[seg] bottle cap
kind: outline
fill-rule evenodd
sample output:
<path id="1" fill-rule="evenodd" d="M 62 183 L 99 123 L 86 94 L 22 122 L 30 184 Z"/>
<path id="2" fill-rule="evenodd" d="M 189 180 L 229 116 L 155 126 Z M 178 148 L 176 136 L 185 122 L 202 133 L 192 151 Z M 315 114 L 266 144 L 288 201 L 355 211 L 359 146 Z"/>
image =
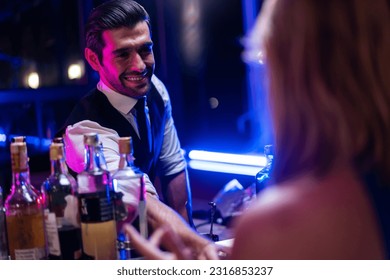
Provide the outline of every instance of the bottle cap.
<path id="1" fill-rule="evenodd" d="M 12 137 L 11 142 L 14 143 L 21 143 L 26 142 L 26 136 L 14 136 L 16 137 Z"/>
<path id="2" fill-rule="evenodd" d="M 63 158 L 64 153 L 63 150 L 63 144 L 59 143 L 52 143 L 50 146 L 50 160 L 57 160 Z"/>
<path id="3" fill-rule="evenodd" d="M 124 154 L 132 154 L 133 152 L 132 138 L 130 137 L 120 137 L 119 140 L 118 144 L 119 146 L 119 153 Z"/>
<path id="4" fill-rule="evenodd" d="M 99 145 L 99 141 L 98 134 L 96 133 L 87 133 L 89 134 L 84 134 L 84 144 L 87 145 L 95 146 Z"/>
<path id="5" fill-rule="evenodd" d="M 63 138 L 61 137 L 57 137 L 53 139 L 52 142 L 53 143 L 58 143 L 63 144 Z"/>
<path id="6" fill-rule="evenodd" d="M 28 168 L 27 146 L 25 142 L 13 142 L 15 143 L 11 143 L 10 148 L 11 156 L 11 160 L 12 170 L 15 172 L 22 172 L 27 170 Z"/>

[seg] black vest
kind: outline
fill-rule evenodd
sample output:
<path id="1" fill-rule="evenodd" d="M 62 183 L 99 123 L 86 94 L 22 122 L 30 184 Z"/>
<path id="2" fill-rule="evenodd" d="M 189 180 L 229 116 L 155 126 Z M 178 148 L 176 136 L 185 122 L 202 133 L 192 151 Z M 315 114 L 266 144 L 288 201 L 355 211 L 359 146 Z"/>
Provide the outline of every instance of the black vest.
<path id="1" fill-rule="evenodd" d="M 131 136 L 133 140 L 135 163 L 144 173 L 148 174 L 152 182 L 155 180 L 158 159 L 160 154 L 163 141 L 166 117 L 164 102 L 154 85 L 152 83 L 152 87 L 147 96 L 147 101 L 151 126 L 152 142 L 152 152 L 150 155 L 141 149 L 140 139 L 132 126 L 124 116 L 112 106 L 105 95 L 97 89 L 94 89 L 81 99 L 70 114 L 63 127 L 56 135 L 63 135 L 68 125 L 72 125 L 83 120 L 89 120 L 99 123 L 101 126 L 115 130 L 120 137 L 124 137 Z"/>

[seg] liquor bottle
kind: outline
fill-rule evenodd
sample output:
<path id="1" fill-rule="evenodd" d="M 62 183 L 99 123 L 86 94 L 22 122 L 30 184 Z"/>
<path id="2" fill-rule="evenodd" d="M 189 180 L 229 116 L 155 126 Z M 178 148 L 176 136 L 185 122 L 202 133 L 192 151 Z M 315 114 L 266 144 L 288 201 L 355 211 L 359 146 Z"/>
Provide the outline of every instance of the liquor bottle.
<path id="1" fill-rule="evenodd" d="M 116 224 L 114 214 L 113 193 L 111 177 L 109 171 L 103 169 L 101 163 L 104 162 L 104 158 L 97 134 L 95 133 L 84 134 L 85 154 L 85 169 L 77 175 L 79 208 L 81 224 L 82 242 L 83 252 L 86 258 L 101 259 L 105 260 L 117 258 L 116 251 Z"/>
<path id="2" fill-rule="evenodd" d="M 138 211 L 140 231 L 141 235 L 147 238 L 148 234 L 147 228 L 146 213 L 146 192 L 144 178 L 144 174 L 139 168 L 134 165 L 134 161 L 132 141 L 132 137 L 120 137 L 119 140 L 119 147 L 120 159 L 118 169 L 113 176 L 114 189 L 117 191 L 129 189 L 129 192 L 134 192 L 135 191 L 138 195 Z M 134 216 L 132 217 L 126 217 L 129 218 L 126 222 L 132 222 Z"/>
<path id="3" fill-rule="evenodd" d="M 265 145 L 264 148 L 264 155 L 266 158 L 266 165 L 257 173 L 255 177 L 256 193 L 258 193 L 264 189 L 268 184 L 270 179 L 270 175 L 272 167 L 273 159 L 273 149 L 272 145 Z"/>
<path id="4" fill-rule="evenodd" d="M 25 144 L 16 142 L 11 144 L 12 182 L 11 192 L 7 197 L 5 204 L 6 210 L 6 221 L 9 246 L 9 251 L 11 259 L 43 259 L 47 258 L 47 252 L 44 222 L 43 201 L 41 196 L 39 196 L 34 192 L 29 180 L 27 148 Z"/>
<path id="5" fill-rule="evenodd" d="M 48 242 L 49 259 L 79 259 L 81 256 L 81 232 L 79 223 L 77 197 L 74 195 L 77 190 L 77 184 L 75 178 L 69 174 L 65 161 L 64 148 L 62 143 L 57 142 L 50 145 L 51 174 L 42 184 L 41 190 L 45 198 L 45 225 Z"/>
<path id="6" fill-rule="evenodd" d="M 148 231 L 146 209 L 146 192 L 143 172 L 138 168 L 134 164 L 132 137 L 121 137 L 118 141 L 120 158 L 118 169 L 112 176 L 115 191 L 119 192 L 123 191 L 138 194 L 138 205 L 137 209 L 138 215 L 138 225 L 140 233 L 144 238 L 148 238 Z M 118 221 L 118 241 L 119 259 L 129 259 L 129 252 L 123 251 L 131 249 L 127 246 L 120 243 L 124 242 L 128 243 L 124 235 L 120 231 L 121 227 L 124 222 L 133 222 L 136 213 L 131 213 L 128 211 L 127 215 L 123 217 L 122 221 Z M 138 253 L 132 250 L 133 255 Z"/>
<path id="7" fill-rule="evenodd" d="M 3 202 L 3 192 L 1 186 L 0 188 L 0 260 L 5 260 L 9 258 L 8 247 L 7 236 L 6 225 L 5 214 L 5 210 Z"/>

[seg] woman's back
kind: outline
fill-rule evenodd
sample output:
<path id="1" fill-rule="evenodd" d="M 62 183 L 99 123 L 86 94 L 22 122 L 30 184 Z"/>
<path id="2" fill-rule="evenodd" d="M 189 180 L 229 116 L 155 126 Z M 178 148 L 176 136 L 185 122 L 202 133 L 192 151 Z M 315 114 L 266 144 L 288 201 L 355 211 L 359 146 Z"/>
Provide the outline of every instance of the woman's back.
<path id="1" fill-rule="evenodd" d="M 253 209 L 244 214 L 238 225 L 233 258 L 297 259 L 372 259 L 389 258 L 390 228 L 388 203 L 382 196 L 390 191 L 390 151 L 387 146 L 390 141 L 390 81 L 387 77 L 389 72 L 390 40 L 388 33 L 390 26 L 390 16 L 389 1 L 339 0 L 316 1 L 312 0 L 269 0 L 264 2 L 259 19 L 250 37 L 250 49 L 262 52 L 266 64 L 269 87 L 269 101 L 275 137 L 275 159 L 271 175 L 276 185 L 261 196 Z M 382 184 L 373 183 L 364 177 L 373 171 Z"/>
<path id="2" fill-rule="evenodd" d="M 321 179 L 305 176 L 270 188 L 260 196 L 256 204 L 240 220 L 236 228 L 236 237 L 232 255 L 236 259 L 381 259 L 385 257 L 384 246 L 379 222 L 365 186 L 349 168 L 337 168 Z"/>

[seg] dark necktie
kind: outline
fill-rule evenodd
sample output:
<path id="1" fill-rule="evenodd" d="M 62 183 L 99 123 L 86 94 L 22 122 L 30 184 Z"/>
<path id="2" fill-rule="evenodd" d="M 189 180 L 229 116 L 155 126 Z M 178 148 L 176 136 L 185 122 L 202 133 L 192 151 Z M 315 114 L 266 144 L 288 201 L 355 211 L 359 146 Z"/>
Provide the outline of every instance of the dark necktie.
<path id="1" fill-rule="evenodd" d="M 145 97 L 138 100 L 134 108 L 135 108 L 136 112 L 136 118 L 138 129 L 139 134 L 141 141 L 141 143 L 145 150 L 145 152 L 150 153 L 151 151 L 151 143 L 152 141 L 151 136 L 149 119 L 147 118 L 145 110 L 146 109 L 145 104 L 146 99 Z"/>

